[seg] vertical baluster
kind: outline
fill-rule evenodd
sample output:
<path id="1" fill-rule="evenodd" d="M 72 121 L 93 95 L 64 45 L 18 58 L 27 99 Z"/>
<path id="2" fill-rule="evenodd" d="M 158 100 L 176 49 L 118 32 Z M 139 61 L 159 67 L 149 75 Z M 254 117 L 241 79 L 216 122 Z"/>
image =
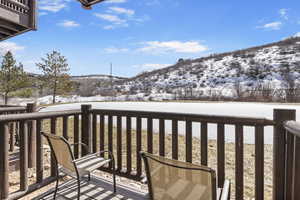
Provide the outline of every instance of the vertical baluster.
<path id="1" fill-rule="evenodd" d="M 293 181 L 294 185 L 293 186 L 293 196 L 292 196 L 294 200 L 296 200 L 300 199 L 300 190 L 299 192 L 300 184 L 300 158 L 299 160 L 300 154 L 300 138 L 298 137 L 296 137 L 295 140 L 294 157 L 294 166 L 293 173 L 294 171 Z"/>
<path id="2" fill-rule="evenodd" d="M 98 140 L 97 135 L 97 114 L 93 114 L 92 125 L 92 150 L 95 154 L 97 151 L 97 138 Z"/>
<path id="3" fill-rule="evenodd" d="M 140 151 L 142 150 L 141 146 L 142 148 L 142 140 L 141 142 L 142 138 L 141 139 L 142 122 L 141 117 L 137 117 L 136 120 L 136 150 L 137 158 L 136 156 L 137 161 L 136 159 L 137 171 L 137 176 L 140 176 L 142 172 L 142 164 L 141 160 Z"/>
<path id="4" fill-rule="evenodd" d="M 165 156 L 165 123 L 164 119 L 159 119 L 159 155 L 161 156 Z"/>
<path id="5" fill-rule="evenodd" d="M 110 114 L 108 117 L 108 150 L 111 152 L 113 152 L 113 118 Z M 109 168 L 112 168 L 112 164 L 110 161 L 109 166 Z"/>
<path id="6" fill-rule="evenodd" d="M 36 132 L 35 127 L 36 129 L 35 121 L 27 121 L 28 133 L 28 139 L 29 137 L 28 144 L 29 145 L 28 152 L 29 156 L 28 157 L 28 167 L 31 168 L 32 168 L 37 165 L 36 164 L 35 162 L 36 160 Z M 36 108 L 35 104 L 31 103 L 28 103 L 26 109 L 27 111 L 25 112 L 30 113 L 35 112 Z"/>
<path id="7" fill-rule="evenodd" d="M 201 164 L 205 166 L 207 166 L 208 162 L 207 163 L 208 153 L 207 149 L 208 147 L 208 143 L 207 128 L 207 124 L 206 122 L 202 122 L 201 125 Z"/>
<path id="8" fill-rule="evenodd" d="M 286 161 L 285 165 L 286 169 L 285 178 L 285 199 L 292 199 L 293 185 L 293 175 L 294 177 L 293 170 L 293 166 L 294 148 L 295 136 L 288 132 L 286 134 Z"/>
<path id="9" fill-rule="evenodd" d="M 43 179 L 43 156 L 44 158 L 43 151 L 43 139 L 41 133 L 41 120 L 36 120 L 36 142 L 36 150 L 37 148 L 36 157 L 36 179 L 37 183 L 41 183 Z"/>
<path id="10" fill-rule="evenodd" d="M 63 119 L 63 137 L 67 140 L 69 140 L 68 133 L 68 116 L 64 116 Z"/>
<path id="11" fill-rule="evenodd" d="M 235 145 L 236 163 L 235 176 L 236 182 L 235 180 L 236 186 L 236 199 L 243 199 L 244 183 L 244 177 L 243 173 L 244 167 L 243 160 L 244 158 L 243 153 L 243 126 L 241 125 L 236 125 L 235 128 L 235 135 L 236 133 L 235 140 Z"/>
<path id="12" fill-rule="evenodd" d="M 121 116 L 117 116 L 117 170 L 120 171 L 121 171 L 122 167 L 122 118 Z"/>
<path id="13" fill-rule="evenodd" d="M 99 135 L 100 139 L 100 151 L 103 151 L 104 150 L 105 142 L 105 117 L 104 115 L 100 115 L 100 126 L 99 133 L 100 137 Z M 104 154 L 101 154 L 102 157 Z"/>
<path id="14" fill-rule="evenodd" d="M 55 152 L 52 152 L 51 155 L 51 175 L 52 177 L 56 177 L 56 164 L 55 159 L 53 153 Z M 54 117 L 52 118 L 51 118 L 50 122 L 51 120 L 51 123 L 50 130 L 51 134 L 56 135 L 56 118 Z"/>
<path id="15" fill-rule="evenodd" d="M 178 120 L 172 120 L 172 158 L 178 160 Z"/>
<path id="16" fill-rule="evenodd" d="M 186 120 L 186 162 L 190 162 L 191 164 L 192 160 L 192 121 L 188 120 Z"/>
<path id="17" fill-rule="evenodd" d="M 255 126 L 255 199 L 258 200 L 263 200 L 264 198 L 264 127 L 262 126 Z"/>
<path id="18" fill-rule="evenodd" d="M 10 137 L 9 142 L 10 146 L 9 147 L 9 151 L 12 152 L 14 151 L 15 141 L 15 122 L 10 122 L 9 125 L 9 131 Z"/>
<path id="19" fill-rule="evenodd" d="M 217 161 L 218 159 L 217 165 L 218 173 L 217 171 L 218 183 L 218 187 L 222 187 L 224 183 L 225 177 L 225 147 L 224 143 L 225 139 L 224 135 L 224 124 L 218 124 L 217 127 Z"/>
<path id="20" fill-rule="evenodd" d="M 28 130 L 27 123 L 23 121 L 21 121 L 20 124 L 20 190 L 22 191 L 26 191 L 28 188 Z"/>
<path id="21" fill-rule="evenodd" d="M 74 129 L 74 144 L 79 143 L 79 115 L 74 115 L 74 125 L 73 123 Z M 76 145 L 74 147 L 74 157 L 77 159 L 79 156 L 79 147 L 80 146 Z"/>
<path id="22" fill-rule="evenodd" d="M 91 129 L 90 125 L 91 121 L 91 116 L 90 111 L 91 109 L 91 105 L 81 105 L 81 112 L 82 110 L 81 119 L 81 142 L 87 145 L 88 146 L 88 150 L 84 149 L 86 148 L 81 148 L 81 154 L 82 156 L 86 155 L 90 150 L 91 152 L 91 140 L 90 142 L 91 136 Z"/>
<path id="23" fill-rule="evenodd" d="M 8 138 L 9 134 L 7 125 L 5 125 L 2 121 L 0 124 L 0 157 L 1 155 L 0 164 L 0 182 L 1 180 L 0 189 L 0 194 L 1 199 L 7 199 L 9 194 L 9 179 L 8 181 L 9 171 L 8 167 L 9 163 L 8 149 Z M 21 155 L 24 153 L 21 151 Z M 20 163 L 22 161 L 24 161 L 20 159 Z M 22 150 L 23 149 L 21 148 L 19 149 Z M 24 177 L 23 175 L 22 179 Z"/>
<path id="24" fill-rule="evenodd" d="M 149 153 L 153 153 L 153 120 L 152 118 L 148 118 L 147 121 L 147 152 Z"/>
<path id="25" fill-rule="evenodd" d="M 131 117 L 128 117 L 127 115 L 126 122 L 127 132 L 126 136 L 127 156 L 127 172 L 128 174 L 131 172 L 132 162 L 131 164 L 132 160 L 131 157 L 132 152 L 132 148 L 131 144 L 132 146 L 131 135 Z"/>

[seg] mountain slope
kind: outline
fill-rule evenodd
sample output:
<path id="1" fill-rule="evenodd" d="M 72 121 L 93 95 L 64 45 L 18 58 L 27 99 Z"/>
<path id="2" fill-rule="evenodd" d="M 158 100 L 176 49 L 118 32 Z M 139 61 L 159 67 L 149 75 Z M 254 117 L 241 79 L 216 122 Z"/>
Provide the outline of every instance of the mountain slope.
<path id="1" fill-rule="evenodd" d="M 261 86 L 266 86 L 274 88 L 286 88 L 287 77 L 296 81 L 300 76 L 300 37 L 292 37 L 278 42 L 236 51 L 219 54 L 214 54 L 210 56 L 191 60 L 180 60 L 175 65 L 165 68 L 141 74 L 135 77 L 117 82 L 115 89 L 121 93 L 133 94 L 142 93 L 147 95 L 155 93 L 162 93 L 179 94 L 188 90 L 194 93 L 209 95 L 212 89 L 221 91 L 222 95 L 227 96 L 235 96 L 237 92 L 237 88 L 250 89 Z"/>

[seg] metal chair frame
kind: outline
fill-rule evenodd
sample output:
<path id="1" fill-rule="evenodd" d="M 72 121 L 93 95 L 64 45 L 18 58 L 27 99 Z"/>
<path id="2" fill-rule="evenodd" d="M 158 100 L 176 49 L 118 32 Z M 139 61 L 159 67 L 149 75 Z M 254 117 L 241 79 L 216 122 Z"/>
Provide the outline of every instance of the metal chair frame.
<path id="1" fill-rule="evenodd" d="M 149 192 L 149 198 L 152 200 L 153 198 L 153 190 L 152 186 L 150 169 L 148 161 L 148 159 L 151 159 L 163 165 L 165 165 L 181 169 L 192 170 L 205 171 L 209 173 L 211 173 L 212 193 L 212 197 L 213 199 L 217 199 L 216 188 L 217 190 L 216 181 L 216 174 L 214 170 L 205 166 L 197 166 L 197 168 L 189 167 L 184 167 L 175 165 L 161 161 L 157 159 L 149 153 L 144 152 L 140 152 L 140 154 L 145 164 L 145 168 L 147 179 L 148 188 Z M 228 198 L 225 198 L 220 195 L 221 196 L 220 199 L 225 200 L 230 199 L 230 182 L 229 185 L 226 189 L 228 193 Z"/>
<path id="2" fill-rule="evenodd" d="M 55 200 L 57 195 L 58 188 L 59 182 L 59 169 L 58 165 L 59 165 L 54 149 L 50 140 L 49 137 L 53 137 L 61 140 L 67 145 L 73 161 L 71 162 L 73 163 L 76 175 L 77 183 L 77 199 L 80 200 L 80 183 L 82 176 L 80 176 L 77 165 L 76 166 L 76 161 L 80 160 L 81 159 L 85 157 L 83 156 L 82 158 L 76 159 L 71 148 L 71 146 L 77 145 L 81 145 L 86 148 L 87 152 L 89 152 L 86 144 L 82 143 L 69 144 L 67 140 L 64 138 L 60 136 L 58 136 L 47 134 L 43 132 L 40 133 L 46 138 L 48 142 L 53 156 L 56 164 L 56 177 L 57 175 L 55 190 L 53 199 Z M 113 192 L 116 193 L 116 182 L 115 163 L 114 157 L 112 153 L 113 152 L 111 152 L 107 150 L 103 150 L 105 151 L 100 151 L 94 154 L 90 154 L 90 153 L 87 155 L 99 155 L 104 153 L 108 153 L 111 160 L 113 173 Z M 90 180 L 90 173 L 92 172 L 91 170 L 88 174 L 88 183 Z M 74 177 L 73 175 L 67 174 L 68 175 L 72 177 Z"/>

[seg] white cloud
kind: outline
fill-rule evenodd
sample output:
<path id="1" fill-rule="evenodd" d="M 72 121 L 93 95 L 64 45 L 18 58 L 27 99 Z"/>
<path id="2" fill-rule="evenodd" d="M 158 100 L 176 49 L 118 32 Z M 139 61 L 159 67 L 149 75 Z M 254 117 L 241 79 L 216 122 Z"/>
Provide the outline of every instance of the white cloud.
<path id="1" fill-rule="evenodd" d="M 49 14 L 46 12 L 39 12 L 38 14 L 39 16 L 43 16 Z"/>
<path id="2" fill-rule="evenodd" d="M 57 12 L 67 7 L 67 4 L 71 1 L 69 0 L 43 0 L 39 1 L 39 9 L 42 10 L 52 12 Z"/>
<path id="3" fill-rule="evenodd" d="M 131 9 L 128 9 L 120 7 L 114 6 L 110 6 L 112 7 L 108 7 L 106 11 L 103 13 L 94 13 L 94 17 L 95 16 L 110 23 L 105 25 L 104 24 L 103 29 L 107 30 L 116 29 L 114 28 L 129 27 L 130 22 L 131 23 L 133 23 L 137 24 L 142 23 L 149 20 L 151 18 L 147 15 L 141 16 L 135 16 L 135 10 Z"/>
<path id="4" fill-rule="evenodd" d="M 148 71 L 164 68 L 172 65 L 170 64 L 160 64 L 146 63 L 148 64 L 134 65 L 135 68 L 138 68 L 142 70 L 143 71 Z"/>
<path id="5" fill-rule="evenodd" d="M 282 26 L 282 22 L 278 21 L 273 22 L 269 23 L 268 23 L 261 26 L 259 26 L 256 28 L 271 30 L 279 30 Z"/>
<path id="6" fill-rule="evenodd" d="M 288 20 L 288 16 L 287 13 L 288 9 L 283 8 L 279 10 L 279 13 L 280 17 L 286 20 Z"/>
<path id="7" fill-rule="evenodd" d="M 97 17 L 110 22 L 118 24 L 121 24 L 126 22 L 126 20 L 120 18 L 116 15 L 105 14 L 95 13 L 94 15 Z"/>
<path id="8" fill-rule="evenodd" d="M 300 37 L 300 32 L 299 32 L 295 34 L 294 37 Z"/>
<path id="9" fill-rule="evenodd" d="M 128 1 L 126 0 L 108 0 L 103 2 L 107 3 L 124 3 Z"/>
<path id="10" fill-rule="evenodd" d="M 168 52 L 183 53 L 199 53 L 207 50 L 209 49 L 205 46 L 196 41 L 180 42 L 182 41 L 167 41 L 163 42 L 157 41 L 149 41 L 147 42 L 141 43 L 145 46 L 137 50 L 143 52 L 162 53 Z"/>
<path id="11" fill-rule="evenodd" d="M 94 15 L 99 18 L 106 21 L 110 22 L 111 24 L 103 26 L 103 29 L 108 30 L 109 30 L 121 27 L 127 27 L 129 26 L 126 19 L 122 19 L 118 16 L 117 15 L 105 14 L 95 13 Z"/>
<path id="12" fill-rule="evenodd" d="M 118 53 L 122 53 L 127 52 L 130 50 L 126 48 L 120 48 L 112 47 L 108 47 L 110 48 L 105 48 L 104 51 L 106 53 L 111 53 L 109 54 Z"/>
<path id="13" fill-rule="evenodd" d="M 18 51 L 23 50 L 26 48 L 23 46 L 21 46 L 13 42 L 1 42 L 0 45 L 0 55 L 4 55 L 7 51 L 11 51 L 12 53 L 16 53 Z"/>
<path id="14" fill-rule="evenodd" d="M 63 20 L 62 22 L 58 23 L 59 26 L 68 27 L 69 28 L 76 27 L 80 26 L 80 24 L 74 21 L 70 20 Z"/>
<path id="15" fill-rule="evenodd" d="M 127 9 L 119 7 L 109 7 L 109 10 L 116 13 L 121 14 L 125 14 L 131 16 L 135 14 L 135 11 L 130 9 Z"/>

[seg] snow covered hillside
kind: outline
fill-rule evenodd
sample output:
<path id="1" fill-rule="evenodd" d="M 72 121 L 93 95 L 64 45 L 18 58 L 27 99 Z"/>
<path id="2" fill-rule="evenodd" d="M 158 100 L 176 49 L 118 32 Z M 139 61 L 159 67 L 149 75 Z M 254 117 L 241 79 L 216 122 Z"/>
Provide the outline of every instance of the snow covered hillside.
<path id="1" fill-rule="evenodd" d="M 216 54 L 206 57 L 193 60 L 185 60 L 181 59 L 174 65 L 166 68 L 144 73 L 130 79 L 119 81 L 115 88 L 120 93 L 135 94 L 144 93 L 146 96 L 152 93 L 159 94 L 165 93 L 172 94 L 179 94 L 189 92 L 201 95 L 211 95 L 212 90 L 218 90 L 224 96 L 235 96 L 238 88 L 251 89 L 258 87 L 279 88 L 287 88 L 286 83 L 288 78 L 296 80 L 300 77 L 300 37 L 292 37 L 281 41 L 270 44 L 232 52 L 220 54 Z"/>

